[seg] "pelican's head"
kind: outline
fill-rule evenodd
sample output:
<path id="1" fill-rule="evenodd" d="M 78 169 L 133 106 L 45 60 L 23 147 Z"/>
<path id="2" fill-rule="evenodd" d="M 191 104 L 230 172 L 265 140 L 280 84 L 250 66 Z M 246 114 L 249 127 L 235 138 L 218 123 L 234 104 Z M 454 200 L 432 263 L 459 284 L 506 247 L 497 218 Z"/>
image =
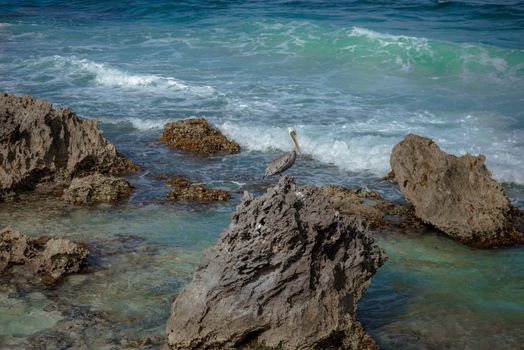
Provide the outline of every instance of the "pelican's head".
<path id="1" fill-rule="evenodd" d="M 288 127 L 288 132 L 294 144 L 295 148 L 294 148 L 297 153 L 300 154 L 301 154 L 301 151 L 297 140 L 296 139 L 296 131 L 294 128 L 290 127 L 289 129 Z"/>

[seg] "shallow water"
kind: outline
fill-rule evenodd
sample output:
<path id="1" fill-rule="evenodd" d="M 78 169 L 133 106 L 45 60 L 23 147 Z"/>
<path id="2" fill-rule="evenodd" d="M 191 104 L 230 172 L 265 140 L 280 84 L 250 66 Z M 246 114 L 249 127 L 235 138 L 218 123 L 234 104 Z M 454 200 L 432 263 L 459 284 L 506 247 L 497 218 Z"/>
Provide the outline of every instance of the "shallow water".
<path id="1" fill-rule="evenodd" d="M 336 183 L 378 191 L 390 200 L 402 201 L 397 188 L 379 179 L 388 171 L 390 149 L 410 131 L 432 137 L 449 153 L 486 153 L 488 166 L 515 204 L 524 209 L 524 8 L 520 2 L 468 1 L 311 1 L 237 2 L 215 1 L 151 2 L 135 0 L 124 5 L 119 2 L 55 1 L 0 1 L 0 89 L 17 94 L 29 94 L 52 101 L 57 106 L 71 106 L 81 117 L 98 118 L 105 135 L 144 170 L 129 180 L 137 187 L 129 203 L 114 207 L 72 209 L 58 203 L 1 204 L 0 226 L 10 225 L 30 235 L 61 235 L 88 242 L 99 255 L 92 273 L 68 277 L 60 287 L 42 292 L 8 284 L 0 287 L 0 344 L 7 349 L 47 341 L 59 346 L 84 343 L 97 348 L 123 347 L 120 339 L 160 341 L 172 298 L 190 279 L 202 250 L 215 242 L 244 190 L 261 192 L 269 183 L 260 180 L 265 164 L 290 146 L 285 129 L 295 126 L 305 155 L 289 172 L 301 183 Z M 516 349 L 524 341 L 520 331 L 524 325 L 524 248 L 484 251 L 468 249 L 435 233 L 397 235 L 381 234 L 376 239 L 390 256 L 360 303 L 359 317 L 384 349 Z M 201 158 L 170 151 L 157 140 L 166 121 L 191 116 L 206 117 L 241 144 L 243 152 L 234 156 Z M 211 205 L 157 205 L 168 187 L 152 175 L 177 173 L 233 192 L 231 203 Z M 69 336 L 59 335 L 70 326 Z"/>

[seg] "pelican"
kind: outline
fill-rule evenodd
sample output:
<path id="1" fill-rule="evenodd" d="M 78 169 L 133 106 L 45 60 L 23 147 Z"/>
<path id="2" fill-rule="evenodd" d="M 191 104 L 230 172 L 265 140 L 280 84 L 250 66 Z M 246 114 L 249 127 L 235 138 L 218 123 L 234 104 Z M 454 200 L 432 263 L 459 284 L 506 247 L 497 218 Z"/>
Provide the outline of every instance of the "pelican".
<path id="1" fill-rule="evenodd" d="M 293 165 L 295 161 L 297 156 L 301 153 L 300 148 L 296 139 L 296 132 L 294 128 L 289 128 L 288 131 L 290 137 L 293 143 L 293 147 L 291 151 L 272 161 L 266 168 L 264 178 L 278 174 L 279 176 Z"/>

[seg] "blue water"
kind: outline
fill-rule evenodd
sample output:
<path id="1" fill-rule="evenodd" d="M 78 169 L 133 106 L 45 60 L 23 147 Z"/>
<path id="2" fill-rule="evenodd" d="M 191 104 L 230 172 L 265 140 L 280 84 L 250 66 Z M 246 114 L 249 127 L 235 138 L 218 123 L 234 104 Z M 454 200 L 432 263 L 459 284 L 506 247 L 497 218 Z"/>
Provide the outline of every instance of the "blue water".
<path id="1" fill-rule="evenodd" d="M 447 153 L 484 153 L 494 177 L 503 182 L 511 201 L 524 208 L 524 4 L 519 1 L 337 1 L 0 1 L 0 90 L 48 99 L 58 106 L 69 106 L 82 117 L 99 119 L 106 136 L 144 170 L 130 179 L 137 188 L 129 203 L 121 207 L 38 212 L 30 215 L 22 206 L 0 208 L 0 225 L 9 224 L 32 235 L 59 234 L 93 241 L 133 235 L 160 249 L 156 258 L 141 252 L 136 260 L 125 254 L 106 259 L 105 272 L 81 278 L 90 297 L 81 306 L 111 311 L 110 319 L 126 327 L 101 327 L 99 337 L 87 336 L 87 343 L 139 334 L 161 334 L 171 298 L 187 281 L 202 249 L 214 243 L 244 190 L 260 190 L 260 178 L 266 163 L 291 146 L 285 130 L 293 125 L 305 155 L 290 171 L 301 183 L 336 183 L 376 190 L 391 200 L 402 200 L 397 188 L 379 180 L 388 171 L 390 149 L 410 131 L 434 138 Z M 410 236 L 380 236 L 376 238 L 392 258 L 375 277 L 370 290 L 361 303 L 360 319 L 385 349 L 427 348 L 514 349 L 522 343 L 524 255 L 523 248 L 486 252 L 472 251 L 433 233 Z M 244 152 L 230 157 L 200 158 L 173 152 L 157 141 L 164 122 L 192 116 L 206 117 L 222 131 L 239 142 Z M 234 192 L 232 203 L 207 207 L 155 205 L 168 188 L 153 173 L 178 173 Z M 13 326 L 0 329 L 0 343 L 22 345 L 32 334 L 58 328 L 62 315 L 43 312 L 42 302 L 74 303 L 79 297 L 74 276 L 63 285 L 62 298 L 36 295 L 26 298 L 27 304 L 9 299 L 0 308 L 22 311 L 31 306 L 39 325 L 16 333 Z M 0 316 L 0 325 L 12 324 L 14 317 Z M 122 287 L 131 278 L 136 288 Z M 139 263 L 146 255 L 151 265 Z M 100 284 L 109 292 L 100 296 Z M 123 289 L 127 302 L 118 297 Z M 137 331 L 145 321 L 149 328 Z"/>

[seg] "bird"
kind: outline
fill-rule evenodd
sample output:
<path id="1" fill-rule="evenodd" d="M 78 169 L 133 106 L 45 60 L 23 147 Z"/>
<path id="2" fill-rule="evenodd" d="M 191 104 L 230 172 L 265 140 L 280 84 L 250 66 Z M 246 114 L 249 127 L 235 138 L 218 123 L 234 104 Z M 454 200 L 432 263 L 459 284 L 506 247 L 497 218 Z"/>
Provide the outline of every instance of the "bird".
<path id="1" fill-rule="evenodd" d="M 293 128 L 289 128 L 288 133 L 293 143 L 293 147 L 291 151 L 287 153 L 272 161 L 267 167 L 265 171 L 264 179 L 273 175 L 277 175 L 281 176 L 283 172 L 290 168 L 294 163 L 296 159 L 297 155 L 301 154 L 300 148 L 298 142 L 296 138 L 296 130 Z"/>

